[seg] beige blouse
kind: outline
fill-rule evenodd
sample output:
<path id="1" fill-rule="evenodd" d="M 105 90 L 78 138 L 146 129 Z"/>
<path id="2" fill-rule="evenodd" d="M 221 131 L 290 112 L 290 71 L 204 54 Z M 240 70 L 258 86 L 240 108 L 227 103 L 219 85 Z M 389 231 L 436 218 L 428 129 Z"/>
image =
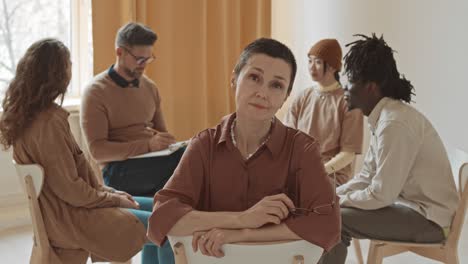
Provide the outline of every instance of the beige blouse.
<path id="1" fill-rule="evenodd" d="M 145 242 L 145 229 L 142 223 L 127 210 L 118 208 L 119 202 L 117 195 L 107 191 L 98 182 L 82 152 L 72 136 L 67 119 L 69 114 L 59 106 L 56 105 L 38 115 L 15 143 L 13 153 L 15 161 L 20 164 L 40 164 L 44 169 L 44 183 L 42 191 L 39 197 L 39 203 L 43 216 L 47 233 L 53 249 L 51 253 L 56 257 L 54 263 L 76 263 L 86 258 L 91 254 L 94 260 L 105 260 L 124 261 L 129 259 L 139 251 Z"/>
<path id="2" fill-rule="evenodd" d="M 273 124 L 270 137 L 260 149 L 246 161 L 233 144 L 230 134 L 230 127 L 235 117 L 234 113 L 223 120 L 217 127 L 203 131 L 192 139 L 173 175 L 164 188 L 154 196 L 155 205 L 153 213 L 149 221 L 148 237 L 159 246 L 165 241 L 167 233 L 180 218 L 192 210 L 209 211 L 243 211 L 251 207 L 266 196 L 282 193 L 287 194 L 293 201 L 296 207 L 312 208 L 331 203 L 335 194 L 321 161 L 319 146 L 316 141 L 304 133 L 285 126 L 277 119 Z M 331 249 L 340 240 L 340 221 L 338 201 L 328 214 L 322 215 L 311 213 L 305 216 L 289 217 L 283 222 L 300 237 L 327 250 Z"/>
<path id="3" fill-rule="evenodd" d="M 358 154 L 362 153 L 363 135 L 363 116 L 362 112 L 358 110 L 348 111 L 346 102 L 344 98 L 344 91 L 341 87 L 338 89 L 326 92 L 320 92 L 317 87 L 311 87 L 304 90 L 294 99 L 288 112 L 285 117 L 285 124 L 289 126 L 300 130 L 317 139 L 321 146 L 320 150 L 325 163 L 331 159 L 341 151 L 352 152 Z M 342 184 L 349 180 L 353 175 L 351 164 L 337 172 L 337 181 Z"/>

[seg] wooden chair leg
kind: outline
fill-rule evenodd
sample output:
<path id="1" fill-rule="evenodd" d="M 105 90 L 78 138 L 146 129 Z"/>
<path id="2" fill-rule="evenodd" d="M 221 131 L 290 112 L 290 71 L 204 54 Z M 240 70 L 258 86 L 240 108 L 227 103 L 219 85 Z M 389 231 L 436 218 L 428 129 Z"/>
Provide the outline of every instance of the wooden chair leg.
<path id="1" fill-rule="evenodd" d="M 185 251 L 184 246 L 181 242 L 177 242 L 173 247 L 174 256 L 175 260 L 175 264 L 188 264 L 188 263 Z"/>
<path id="2" fill-rule="evenodd" d="M 357 260 L 358 264 L 364 264 L 364 262 L 361 248 L 360 243 L 361 242 L 357 239 L 352 239 L 352 242 L 354 247 L 355 253 Z"/>
<path id="3" fill-rule="evenodd" d="M 380 249 L 381 245 L 375 243 L 371 241 L 369 248 L 369 251 L 367 260 L 367 264 L 382 264 L 383 258 L 382 253 Z"/>
<path id="4" fill-rule="evenodd" d="M 294 256 L 293 260 L 293 264 L 302 264 L 306 263 L 304 261 L 304 257 L 301 255 L 297 255 L 295 256 Z"/>
<path id="5" fill-rule="evenodd" d="M 446 260 L 445 263 L 450 264 L 459 264 L 458 251 L 458 250 L 454 249 L 456 250 L 448 250 L 445 252 L 446 256 Z"/>

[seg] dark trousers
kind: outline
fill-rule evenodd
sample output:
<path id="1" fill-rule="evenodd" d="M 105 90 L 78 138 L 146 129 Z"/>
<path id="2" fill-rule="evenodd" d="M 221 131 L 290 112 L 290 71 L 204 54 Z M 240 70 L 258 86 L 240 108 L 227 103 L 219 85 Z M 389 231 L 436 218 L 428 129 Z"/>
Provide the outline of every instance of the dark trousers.
<path id="1" fill-rule="evenodd" d="M 341 242 L 334 247 L 331 251 L 323 255 L 319 263 L 322 264 L 344 264 L 347 256 L 347 249 L 351 242 L 352 238 L 365 239 L 375 239 L 405 242 L 426 243 L 437 243 L 442 242 L 445 238 L 443 230 L 440 226 L 426 218 L 417 212 L 403 205 L 394 204 L 390 206 L 375 210 L 364 210 L 353 208 L 341 208 L 342 226 Z"/>
<path id="2" fill-rule="evenodd" d="M 130 159 L 123 161 L 109 162 L 102 170 L 105 184 L 118 190 L 124 191 L 134 196 L 148 196 L 152 197 L 158 191 L 163 188 L 165 184 L 172 175 L 180 160 L 185 149 L 186 148 L 182 148 L 168 156 L 152 157 L 148 158 Z"/>

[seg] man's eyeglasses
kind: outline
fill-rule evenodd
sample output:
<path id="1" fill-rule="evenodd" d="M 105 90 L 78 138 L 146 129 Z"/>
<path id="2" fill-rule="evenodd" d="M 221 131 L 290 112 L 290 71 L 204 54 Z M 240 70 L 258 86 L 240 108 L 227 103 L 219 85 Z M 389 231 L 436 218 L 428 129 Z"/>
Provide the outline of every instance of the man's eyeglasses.
<path id="1" fill-rule="evenodd" d="M 307 208 L 301 208 L 297 207 L 292 209 L 290 209 L 290 213 L 295 216 L 306 216 L 310 214 L 308 213 L 314 213 L 318 215 L 327 215 L 331 214 L 334 210 L 334 209 L 336 202 L 336 189 L 335 191 L 336 185 L 336 174 L 334 170 L 333 173 L 333 189 L 334 189 L 332 202 L 328 204 L 320 205 L 311 209 Z"/>
<path id="2" fill-rule="evenodd" d="M 123 46 L 120 47 L 123 49 L 134 58 L 137 64 L 138 65 L 149 64 L 154 61 L 156 57 L 153 54 L 149 57 L 139 57 L 135 55 L 127 48 Z"/>

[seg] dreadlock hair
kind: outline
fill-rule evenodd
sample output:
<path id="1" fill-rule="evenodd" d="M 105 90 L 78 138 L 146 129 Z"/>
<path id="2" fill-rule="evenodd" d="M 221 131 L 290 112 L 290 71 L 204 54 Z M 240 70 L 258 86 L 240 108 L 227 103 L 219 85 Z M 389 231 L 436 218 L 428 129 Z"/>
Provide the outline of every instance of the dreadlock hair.
<path id="1" fill-rule="evenodd" d="M 364 82 L 374 82 L 378 84 L 383 95 L 384 96 L 411 103 L 411 96 L 415 95 L 413 85 L 403 75 L 400 77 L 393 54 L 394 50 L 389 47 L 383 38 L 383 34 L 379 39 L 374 32 L 371 37 L 361 34 L 353 35 L 362 38 L 362 39 L 346 44 L 346 47 L 351 46 L 349 51 L 344 57 L 345 73 L 351 83 Z"/>

